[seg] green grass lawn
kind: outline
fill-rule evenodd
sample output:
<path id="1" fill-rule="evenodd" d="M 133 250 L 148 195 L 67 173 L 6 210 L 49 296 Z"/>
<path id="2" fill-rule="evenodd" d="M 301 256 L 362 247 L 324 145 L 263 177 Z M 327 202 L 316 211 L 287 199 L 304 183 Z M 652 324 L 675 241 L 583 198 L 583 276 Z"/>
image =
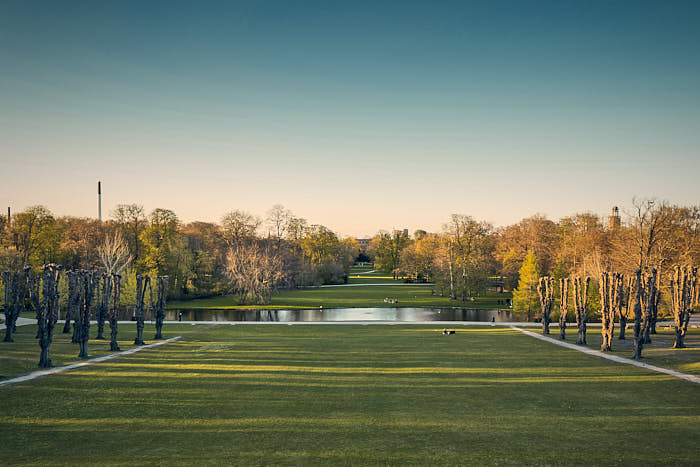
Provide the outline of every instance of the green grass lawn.
<path id="1" fill-rule="evenodd" d="M 4 410 L 0 425 L 2 464 L 259 465 L 389 465 L 484 464 L 529 465 L 558 464 L 599 465 L 697 465 L 700 434 L 700 386 L 672 377 L 586 355 L 533 339 L 505 327 L 458 327 L 455 335 L 443 336 L 432 326 L 236 325 L 166 325 L 167 336 L 184 335 L 181 340 L 118 359 L 0 389 Z M 30 327 L 19 332 L 16 344 L 1 343 L 3 376 L 19 370 L 11 362 L 16 351 L 35 344 Z"/>
<path id="2" fill-rule="evenodd" d="M 39 358 L 39 344 L 35 337 L 37 329 L 36 325 L 17 326 L 17 330 L 13 335 L 15 342 L 9 343 L 1 341 L 5 335 L 5 329 L 0 330 L 0 375 L 0 379 L 3 379 L 36 370 Z M 54 337 L 50 352 L 53 366 L 62 366 L 81 361 L 77 356 L 79 352 L 78 344 L 71 344 L 71 334 L 62 334 L 63 323 L 58 323 L 54 330 Z M 110 347 L 110 330 L 108 324 L 105 324 L 104 340 L 97 340 L 93 338 L 97 335 L 97 327 L 94 323 L 90 329 L 91 339 L 88 344 L 88 352 L 90 358 L 111 354 Z M 124 324 L 119 323 L 118 344 L 122 351 L 135 347 L 133 343 L 135 338 L 136 328 L 134 323 Z M 195 330 L 194 326 L 183 326 L 175 333 L 170 326 L 165 326 L 163 332 L 164 339 L 186 334 Z M 155 342 L 152 338 L 155 334 L 154 325 L 146 324 L 144 331 L 144 340 L 147 344 Z"/>
<path id="3" fill-rule="evenodd" d="M 652 342 L 644 346 L 642 353 L 642 362 L 687 373 L 700 375 L 700 328 L 689 328 L 685 341 L 686 349 L 675 349 L 671 348 L 675 339 L 675 331 L 671 328 L 657 327 L 657 334 L 651 336 Z M 633 354 L 634 334 L 633 324 L 627 326 L 626 340 L 618 340 L 620 326 L 616 323 L 612 347 L 612 354 L 624 357 L 631 358 Z M 587 347 L 600 351 L 602 340 L 600 327 L 589 327 L 586 335 Z M 569 323 L 566 330 L 567 342 L 575 343 L 577 338 L 577 329 L 575 323 Z M 559 339 L 559 327 L 550 327 L 550 337 Z M 536 329 L 541 333 L 541 328 Z M 535 331 L 534 327 L 529 329 Z"/>
<path id="4" fill-rule="evenodd" d="M 457 307 L 480 308 L 498 308 L 497 300 L 511 297 L 511 294 L 503 294 L 491 293 L 484 297 L 476 297 L 474 301 L 449 300 L 449 298 L 431 294 L 432 286 L 428 285 L 412 284 L 394 284 L 375 286 L 331 287 L 288 290 L 280 291 L 272 296 L 271 304 L 261 306 L 239 305 L 235 296 L 226 296 L 186 301 L 172 301 L 166 306 L 171 309 L 204 309 L 208 308 L 227 309 L 241 308 L 245 309 L 256 308 L 317 308 L 321 306 L 325 308 L 350 307 Z M 398 299 L 398 304 L 385 303 L 384 298 Z"/>

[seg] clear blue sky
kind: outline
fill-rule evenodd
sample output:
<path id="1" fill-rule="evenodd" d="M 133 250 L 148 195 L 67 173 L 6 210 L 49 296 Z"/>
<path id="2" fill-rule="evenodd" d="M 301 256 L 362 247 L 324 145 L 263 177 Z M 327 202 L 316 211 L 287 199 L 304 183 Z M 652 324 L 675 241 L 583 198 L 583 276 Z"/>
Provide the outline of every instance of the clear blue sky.
<path id="1" fill-rule="evenodd" d="M 0 6 L 0 199 L 17 209 L 43 203 L 58 214 L 96 216 L 95 183 L 103 180 L 105 213 L 120 202 L 173 209 L 183 220 L 218 220 L 227 210 L 242 209 L 262 215 L 272 204 L 281 203 L 303 217 L 344 234 L 365 235 L 384 227 L 435 230 L 455 211 L 503 225 L 538 212 L 554 219 L 585 210 L 606 214 L 614 203 L 625 207 L 634 196 L 656 196 L 680 204 L 700 204 L 700 1 L 626 1 L 341 2 L 267 1 L 241 2 L 50 2 L 4 0 Z"/>

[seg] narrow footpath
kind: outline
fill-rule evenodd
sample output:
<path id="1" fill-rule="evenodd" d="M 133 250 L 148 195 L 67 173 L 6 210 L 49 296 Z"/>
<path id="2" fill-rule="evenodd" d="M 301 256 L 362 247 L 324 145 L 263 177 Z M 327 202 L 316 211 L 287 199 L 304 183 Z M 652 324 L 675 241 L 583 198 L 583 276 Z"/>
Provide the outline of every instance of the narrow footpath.
<path id="1" fill-rule="evenodd" d="M 657 372 L 666 374 L 698 384 L 700 384 L 700 376 L 693 375 L 648 364 L 627 358 L 614 355 L 591 349 L 581 345 L 578 345 L 555 339 L 530 331 L 521 328 L 516 326 L 509 326 L 513 329 L 516 329 L 526 335 L 563 347 L 581 352 L 590 355 L 610 360 L 619 363 L 631 365 Z"/>
<path id="2" fill-rule="evenodd" d="M 78 368 L 81 368 L 92 364 L 106 361 L 162 345 L 178 340 L 182 336 L 178 336 L 165 340 L 119 352 L 99 357 L 94 358 L 68 365 L 42 370 L 35 371 L 22 376 L 6 380 L 0 382 L 0 387 L 32 380 L 37 378 L 67 371 Z"/>

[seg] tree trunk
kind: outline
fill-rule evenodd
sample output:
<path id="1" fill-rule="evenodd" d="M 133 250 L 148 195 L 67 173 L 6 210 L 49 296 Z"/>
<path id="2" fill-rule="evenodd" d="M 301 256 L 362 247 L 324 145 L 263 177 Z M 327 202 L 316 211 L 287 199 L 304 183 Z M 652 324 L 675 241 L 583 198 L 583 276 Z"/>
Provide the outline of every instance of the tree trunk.
<path id="1" fill-rule="evenodd" d="M 155 305 L 156 330 L 155 339 L 162 339 L 162 330 L 165 313 L 165 307 L 168 282 L 168 276 L 159 276 L 157 279 L 158 289 L 156 307 Z"/>
<path id="2" fill-rule="evenodd" d="M 104 329 L 105 319 L 102 310 L 98 310 L 97 319 L 98 332 L 96 338 L 96 339 L 103 340 L 105 339 L 103 333 L 104 333 Z"/>
<path id="3" fill-rule="evenodd" d="M 650 333 L 652 318 L 654 304 L 656 301 L 657 289 L 656 291 L 657 277 L 657 269 L 652 269 L 650 274 L 645 277 L 643 295 L 643 322 L 642 326 L 643 334 L 643 343 L 647 344 L 651 343 Z"/>
<path id="4" fill-rule="evenodd" d="M 102 288 L 99 294 L 99 300 L 97 318 L 98 333 L 95 339 L 104 339 L 104 326 L 108 311 L 111 292 L 110 288 L 111 284 L 111 279 L 108 274 L 104 273 L 101 278 Z M 100 278 L 96 283 L 100 284 Z"/>
<path id="5" fill-rule="evenodd" d="M 71 342 L 74 343 L 78 343 L 80 342 L 79 338 L 80 334 L 80 326 L 82 326 L 83 325 L 76 320 L 76 322 L 74 322 L 72 339 Z"/>
<path id="6" fill-rule="evenodd" d="M 574 294 L 578 332 L 577 344 L 582 345 L 587 344 L 586 339 L 586 333 L 588 312 L 587 308 L 588 292 L 590 277 L 586 277 L 584 281 L 580 276 L 574 277 Z"/>
<path id="7" fill-rule="evenodd" d="M 40 356 L 39 367 L 46 368 L 52 368 L 52 361 L 50 357 L 50 346 L 52 342 L 53 329 L 46 329 L 40 341 L 41 352 Z"/>
<path id="8" fill-rule="evenodd" d="M 698 267 L 682 267 L 675 266 L 674 273 L 670 284 L 671 298 L 671 309 L 674 316 L 674 320 L 676 336 L 673 348 L 685 348 L 684 341 L 690 317 L 690 313 L 697 296 L 698 288 Z"/>
<path id="9" fill-rule="evenodd" d="M 618 340 L 625 340 L 625 334 L 627 322 L 626 318 L 622 315 L 620 318 L 620 328 Z"/>
<path id="10" fill-rule="evenodd" d="M 110 327 L 111 331 L 110 350 L 113 351 L 119 351 L 120 349 L 117 342 L 118 326 L 118 322 L 116 318 L 110 318 Z"/>
<path id="11" fill-rule="evenodd" d="M 119 351 L 120 349 L 117 342 L 118 326 L 118 311 L 120 300 L 121 283 L 120 285 L 121 275 L 113 273 L 110 277 L 111 285 L 111 304 L 109 320 L 111 332 L 110 347 L 110 351 Z"/>
<path id="12" fill-rule="evenodd" d="M 614 333 L 614 319 L 618 311 L 621 315 L 621 303 L 623 288 L 623 283 L 622 276 L 618 273 L 611 273 L 602 271 L 600 278 L 601 316 L 601 332 L 602 338 L 601 351 L 605 352 L 612 351 L 612 340 Z"/>
<path id="13" fill-rule="evenodd" d="M 88 352 L 88 345 L 87 347 L 88 341 L 84 340 L 79 343 L 80 345 L 80 351 L 78 357 L 81 358 L 87 358 L 89 357 Z"/>
<path id="14" fill-rule="evenodd" d="M 136 279 L 137 281 L 137 292 L 135 309 L 137 333 L 134 341 L 134 345 L 146 345 L 143 340 L 144 318 L 144 309 L 145 291 L 147 287 L 150 287 L 150 276 L 145 276 L 137 275 Z"/>
<path id="15" fill-rule="evenodd" d="M 634 340 L 634 348 L 633 358 L 637 360 L 642 358 L 643 342 L 642 317 L 642 289 L 641 270 L 636 270 L 636 283 L 634 297 Z"/>
<path id="16" fill-rule="evenodd" d="M 672 348 L 685 348 L 684 341 L 685 333 L 683 327 L 676 327 L 675 330 L 676 337 L 673 345 Z"/>
<path id="17" fill-rule="evenodd" d="M 3 340 L 5 342 L 14 342 L 14 340 L 12 336 L 13 326 L 13 325 L 9 323 L 8 319 L 6 317 L 6 327 L 6 331 L 5 336 Z"/>
<path id="18" fill-rule="evenodd" d="M 143 339 L 143 334 L 144 324 L 143 319 L 139 320 L 137 318 L 137 333 L 134 341 L 134 345 L 145 345 L 145 343 Z"/>
<path id="19" fill-rule="evenodd" d="M 80 322 L 78 340 L 80 347 L 79 358 L 88 358 L 88 348 L 90 321 L 93 300 L 99 281 L 94 271 L 80 271 L 79 275 L 80 307 Z"/>
<path id="20" fill-rule="evenodd" d="M 549 334 L 550 315 L 552 303 L 552 297 L 553 289 L 551 276 L 540 277 L 537 289 L 541 307 L 541 315 L 543 331 L 543 334 Z"/>
<path id="21" fill-rule="evenodd" d="M 559 313 L 560 339 L 565 341 L 566 326 L 566 322 L 568 307 L 568 302 L 569 278 L 564 278 L 559 280 L 560 286 L 560 304 Z"/>
<path id="22" fill-rule="evenodd" d="M 52 364 L 50 356 L 50 346 L 52 342 L 54 327 L 58 319 L 59 311 L 59 293 L 58 288 L 60 277 L 60 267 L 50 264 L 43 267 L 41 276 L 42 286 L 42 291 L 41 300 L 39 297 L 39 278 L 34 278 L 29 269 L 27 277 L 30 284 L 30 297 L 34 306 L 37 310 L 38 328 L 38 335 L 41 352 L 38 366 L 44 368 L 50 368 Z"/>

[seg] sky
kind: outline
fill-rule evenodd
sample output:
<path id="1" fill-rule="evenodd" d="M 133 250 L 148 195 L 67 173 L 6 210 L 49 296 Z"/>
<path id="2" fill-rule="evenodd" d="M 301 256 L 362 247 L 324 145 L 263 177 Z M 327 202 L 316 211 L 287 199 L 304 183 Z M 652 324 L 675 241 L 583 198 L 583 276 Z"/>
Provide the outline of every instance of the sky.
<path id="1" fill-rule="evenodd" d="M 149 209 L 172 208 L 182 221 L 218 221 L 224 213 L 238 208 L 262 216 L 273 204 L 281 204 L 311 223 L 323 224 L 342 235 L 369 236 L 381 229 L 438 230 L 452 213 L 466 214 L 499 227 L 540 212 L 553 220 L 585 210 L 606 216 L 613 205 L 630 206 L 633 197 L 656 197 L 681 205 L 700 204 L 700 1 L 407 1 L 95 2 L 0 1 L 0 200 L 17 211 L 31 205 L 44 204 L 56 214 L 97 217 L 96 182 L 102 180 L 104 218 L 119 203 L 138 203 Z"/>

